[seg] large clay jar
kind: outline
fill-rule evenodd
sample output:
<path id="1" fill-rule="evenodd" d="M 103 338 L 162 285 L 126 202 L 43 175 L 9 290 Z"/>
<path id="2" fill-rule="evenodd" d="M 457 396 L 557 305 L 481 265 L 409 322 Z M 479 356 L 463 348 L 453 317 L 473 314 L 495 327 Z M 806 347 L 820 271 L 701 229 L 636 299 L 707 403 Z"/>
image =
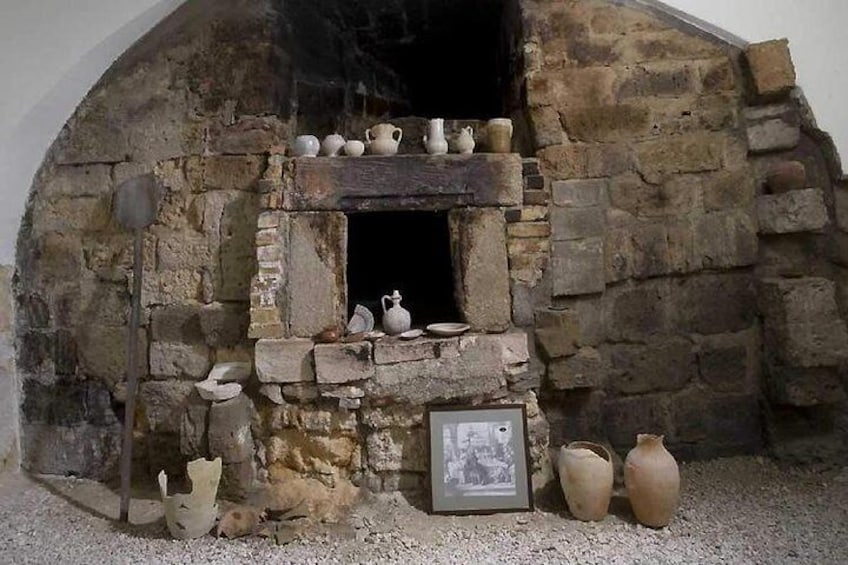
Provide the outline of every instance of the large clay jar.
<path id="1" fill-rule="evenodd" d="M 574 517 L 583 521 L 601 521 L 607 514 L 612 494 L 614 475 L 611 455 L 604 446 L 589 442 L 577 441 L 561 448 L 558 460 L 558 467 L 560 482 L 569 510 Z"/>
<path id="2" fill-rule="evenodd" d="M 667 526 L 678 508 L 680 492 L 680 479 L 678 466 L 673 456 L 664 448 L 662 435 L 640 434 L 637 437 L 637 444 L 627 455 L 624 467 L 625 484 L 630 502 L 637 520 L 644 525 L 657 528 Z"/>

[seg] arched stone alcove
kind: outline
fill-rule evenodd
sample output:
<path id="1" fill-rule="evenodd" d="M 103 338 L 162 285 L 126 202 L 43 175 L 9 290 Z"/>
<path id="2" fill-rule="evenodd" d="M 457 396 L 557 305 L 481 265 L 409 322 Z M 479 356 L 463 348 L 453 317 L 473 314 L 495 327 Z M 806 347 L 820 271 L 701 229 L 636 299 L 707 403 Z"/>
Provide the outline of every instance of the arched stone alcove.
<path id="1" fill-rule="evenodd" d="M 123 405 L 124 351 L 129 298 L 130 238 L 110 218 L 113 187 L 137 173 L 154 172 L 168 190 L 157 223 L 146 233 L 142 374 L 136 450 L 139 467 L 176 474 L 187 459 L 226 451 L 225 483 L 234 497 L 275 476 L 334 492 L 353 484 L 388 490 L 422 488 L 426 469 L 414 448 L 423 438 L 422 403 L 524 401 L 529 409 L 537 485 L 550 479 L 546 448 L 576 439 L 602 439 L 623 452 L 643 430 L 666 434 L 669 447 L 682 457 L 709 457 L 771 448 L 779 455 L 826 457 L 843 450 L 844 395 L 840 370 L 848 351 L 843 311 L 844 271 L 839 162 L 795 87 L 788 53 L 779 42 L 747 48 L 730 45 L 640 2 L 574 1 L 497 1 L 289 2 L 246 0 L 225 3 L 204 0 L 185 4 L 125 54 L 89 93 L 54 144 L 35 182 L 19 241 L 16 285 L 18 368 L 23 386 L 22 423 L 24 466 L 32 471 L 108 478 L 115 470 Z M 237 402 L 212 405 L 198 398 L 193 386 L 217 361 L 260 361 L 260 352 L 304 346 L 302 358 L 314 369 L 317 354 L 300 333 L 274 329 L 291 287 L 261 285 L 283 264 L 276 238 L 302 237 L 309 245 L 346 226 L 346 204 L 297 206 L 299 182 L 346 178 L 320 159 L 308 166 L 282 157 L 296 134 L 338 132 L 353 138 L 381 120 L 403 125 L 407 138 L 391 168 L 410 162 L 411 178 L 426 166 L 460 171 L 460 194 L 482 178 L 491 180 L 487 201 L 472 191 L 449 205 L 428 205 L 430 210 L 479 209 L 453 213 L 456 241 L 497 241 L 505 256 L 502 291 L 508 327 L 481 324 L 505 359 L 484 388 L 450 388 L 450 398 L 394 388 L 374 376 L 354 381 L 365 397 L 311 380 L 253 377 Z M 448 129 L 473 123 L 484 149 L 486 118 L 509 115 L 516 125 L 515 154 L 436 162 L 419 155 L 420 116 L 450 118 Z M 786 192 L 766 180 L 776 163 L 802 162 L 806 178 Z M 228 433 L 250 429 L 238 450 L 220 447 Z M 321 209 L 338 215 L 331 224 L 301 215 Z M 335 248 L 314 244 L 325 267 Z M 414 359 L 440 369 L 438 359 Z"/>

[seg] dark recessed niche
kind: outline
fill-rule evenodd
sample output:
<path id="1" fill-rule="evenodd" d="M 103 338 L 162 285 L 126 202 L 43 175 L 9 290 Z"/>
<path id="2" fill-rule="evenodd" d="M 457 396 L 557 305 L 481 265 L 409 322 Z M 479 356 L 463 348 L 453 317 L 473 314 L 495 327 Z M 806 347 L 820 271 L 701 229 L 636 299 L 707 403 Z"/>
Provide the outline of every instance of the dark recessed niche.
<path id="1" fill-rule="evenodd" d="M 376 323 L 379 327 L 382 317 L 380 298 L 396 289 L 403 295 L 402 306 L 411 312 L 413 327 L 423 327 L 432 322 L 460 321 L 454 295 L 454 281 L 449 232 L 446 212 L 376 212 L 349 214 L 348 219 L 348 316 L 352 315 L 355 304 L 362 304 L 374 313 Z"/>

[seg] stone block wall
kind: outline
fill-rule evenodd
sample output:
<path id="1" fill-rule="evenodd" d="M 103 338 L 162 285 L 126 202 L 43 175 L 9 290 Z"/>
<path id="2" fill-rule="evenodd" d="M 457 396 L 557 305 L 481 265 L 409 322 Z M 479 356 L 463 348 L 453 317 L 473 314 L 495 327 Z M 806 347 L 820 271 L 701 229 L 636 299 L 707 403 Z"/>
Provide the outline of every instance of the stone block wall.
<path id="1" fill-rule="evenodd" d="M 35 181 L 20 239 L 14 291 L 15 325 L 0 314 L 0 388 L 21 384 L 22 464 L 31 471 L 108 478 L 116 469 L 124 396 L 125 347 L 131 283 L 131 239 L 110 217 L 114 187 L 136 175 L 153 171 L 166 189 L 159 219 L 146 233 L 137 460 L 147 471 L 179 473 L 186 459 L 217 454 L 225 459 L 224 491 L 237 498 L 258 483 L 288 485 L 272 492 L 278 499 L 315 491 L 318 506 L 354 495 L 356 484 L 384 490 L 419 490 L 425 483 L 421 455 L 423 404 L 447 397 L 457 402 L 523 402 L 527 404 L 537 477 L 545 477 L 545 448 L 576 439 L 606 440 L 623 453 L 641 432 L 664 433 L 674 453 L 688 458 L 757 451 L 766 445 L 787 458 L 830 458 L 844 450 L 848 422 L 842 366 L 848 353 L 848 198 L 837 157 L 797 89 L 786 43 L 775 41 L 741 50 L 634 2 L 515 0 L 504 31 L 519 46 L 505 106 L 515 119 L 518 155 L 429 158 L 415 154 L 357 160 L 287 160 L 286 147 L 298 133 L 341 133 L 359 138 L 364 127 L 398 118 L 414 98 L 389 58 L 369 56 L 383 33 L 401 43 L 430 16 L 415 16 L 417 2 L 392 2 L 385 21 L 374 16 L 387 3 L 285 3 L 274 0 L 189 1 L 116 63 L 82 103 L 59 136 Z M 346 316 L 346 212 L 407 209 L 448 210 L 460 311 L 474 327 L 474 339 L 316 346 L 307 338 L 328 325 L 342 325 Z M 216 362 L 256 359 L 255 374 L 242 396 L 218 405 L 201 401 L 193 387 Z M 15 337 L 15 365 L 3 360 L 3 335 Z M 331 36 L 334 48 L 315 50 L 315 36 Z M 410 132 L 422 119 L 406 118 Z M 409 175 L 410 162 L 426 173 Z"/>
<path id="2" fill-rule="evenodd" d="M 539 398 L 550 422 L 552 444 L 588 437 L 608 441 L 623 453 L 641 430 L 664 434 L 674 452 L 685 457 L 752 451 L 784 441 L 805 428 L 800 411 L 790 426 L 777 426 L 789 406 L 826 412 L 845 397 L 838 371 L 845 343 L 843 314 L 836 302 L 841 274 L 826 250 L 840 240 L 833 228 L 834 208 L 833 181 L 840 173 L 795 90 L 795 74 L 785 40 L 753 45 L 743 52 L 660 14 L 605 1 L 522 2 L 525 29 L 524 62 L 528 122 L 550 196 L 550 267 L 539 277 L 514 282 L 515 296 L 531 296 L 536 318 L 529 318 L 527 302 L 516 320 L 534 326 L 537 356 L 546 373 Z M 771 189 L 775 166 L 793 160 L 801 161 L 803 181 L 791 191 Z M 788 300 L 809 301 L 814 293 L 820 306 L 784 317 Z M 821 434 L 824 424 L 806 428 L 809 435 Z"/>
<path id="3" fill-rule="evenodd" d="M 15 364 L 14 343 L 14 319 L 12 293 L 11 285 L 13 269 L 9 267 L 0 267 L 0 473 L 18 470 L 20 463 L 20 449 L 18 403 L 20 395 Z"/>

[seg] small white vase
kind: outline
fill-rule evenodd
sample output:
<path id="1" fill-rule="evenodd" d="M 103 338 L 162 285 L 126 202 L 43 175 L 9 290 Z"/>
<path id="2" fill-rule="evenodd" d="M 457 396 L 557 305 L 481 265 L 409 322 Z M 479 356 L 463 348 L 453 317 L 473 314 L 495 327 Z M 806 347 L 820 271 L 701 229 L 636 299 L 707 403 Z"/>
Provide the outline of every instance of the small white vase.
<path id="1" fill-rule="evenodd" d="M 455 143 L 455 148 L 458 153 L 463 154 L 472 154 L 476 144 L 473 135 L 473 129 L 469 126 L 463 128 L 457 137 Z"/>
<path id="2" fill-rule="evenodd" d="M 432 155 L 440 155 L 447 154 L 448 150 L 448 144 L 444 134 L 444 119 L 439 118 L 429 120 L 428 134 L 424 135 L 423 140 L 427 152 Z"/>

